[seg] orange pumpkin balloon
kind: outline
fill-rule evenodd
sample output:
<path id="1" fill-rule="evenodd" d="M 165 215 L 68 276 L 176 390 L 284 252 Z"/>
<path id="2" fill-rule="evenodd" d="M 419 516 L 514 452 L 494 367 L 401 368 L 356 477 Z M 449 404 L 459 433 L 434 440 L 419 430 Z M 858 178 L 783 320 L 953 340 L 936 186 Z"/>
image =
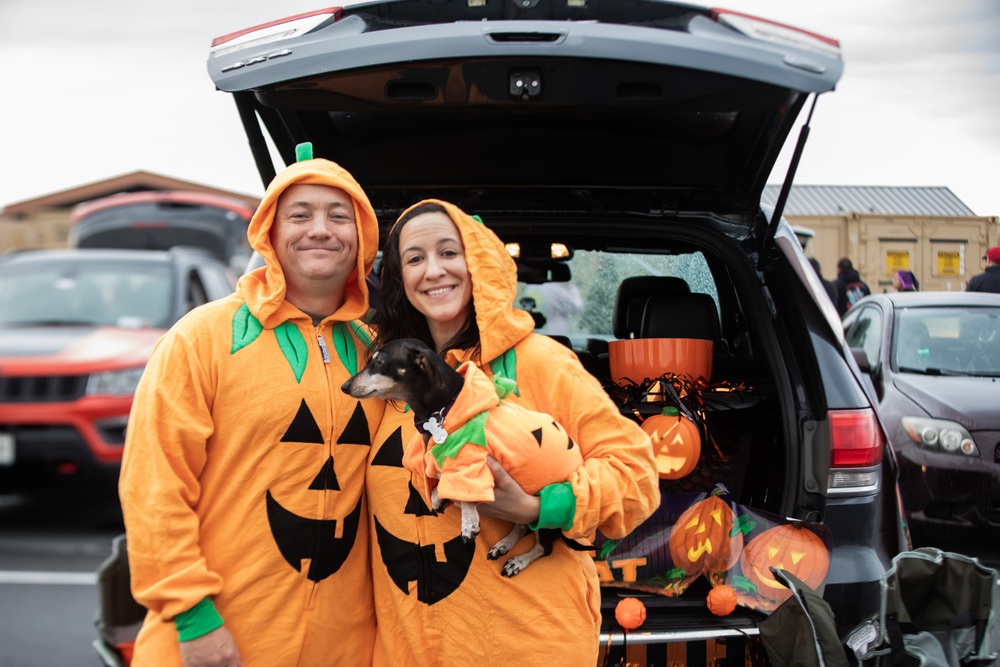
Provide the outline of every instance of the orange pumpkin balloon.
<path id="1" fill-rule="evenodd" d="M 735 610 L 737 603 L 737 596 L 735 590 L 731 587 L 727 585 L 720 585 L 713 588 L 709 593 L 706 600 L 708 609 L 715 615 L 720 616 L 727 616 Z"/>
<path id="2" fill-rule="evenodd" d="M 780 601 L 791 597 L 791 591 L 775 578 L 770 571 L 770 565 L 790 572 L 807 585 L 814 589 L 821 584 L 829 569 L 830 560 L 826 545 L 815 533 L 795 523 L 774 526 L 763 532 L 748 543 L 741 556 L 741 568 L 744 575 L 754 583 L 760 596 L 775 601 Z"/>
<path id="3" fill-rule="evenodd" d="M 632 630 L 638 628 L 644 623 L 646 616 L 646 609 L 643 603 L 635 597 L 626 597 L 617 604 L 615 611 L 615 617 L 620 626 L 627 630 Z"/>
<path id="4" fill-rule="evenodd" d="M 697 465 L 701 451 L 701 437 L 697 426 L 689 419 L 681 414 L 676 407 L 670 406 L 663 408 L 660 414 L 649 417 L 640 426 L 651 438 L 655 455 L 655 461 L 660 479 L 679 479 L 691 473 Z"/>
<path id="5" fill-rule="evenodd" d="M 682 513 L 672 528 L 668 543 L 669 550 L 675 566 L 690 574 L 701 571 L 723 572 L 733 567 L 739 559 L 743 544 L 743 534 L 739 531 L 730 536 L 736 517 L 729 505 L 718 496 L 712 495 L 690 507 Z"/>

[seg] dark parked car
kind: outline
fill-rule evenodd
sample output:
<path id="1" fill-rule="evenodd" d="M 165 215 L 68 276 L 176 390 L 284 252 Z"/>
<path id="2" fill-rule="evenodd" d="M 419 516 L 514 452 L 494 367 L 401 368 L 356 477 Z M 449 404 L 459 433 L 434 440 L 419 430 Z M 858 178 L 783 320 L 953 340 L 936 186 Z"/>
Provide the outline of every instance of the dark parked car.
<path id="1" fill-rule="evenodd" d="M 107 488 L 113 490 L 120 464 L 132 395 L 155 341 L 176 321 L 195 306 L 231 294 L 235 286 L 235 275 L 226 265 L 199 249 L 177 247 L 167 251 L 81 249 L 21 251 L 0 256 L 0 494 L 17 490 L 33 491 L 55 483 L 107 481 Z"/>
<path id="2" fill-rule="evenodd" d="M 997 533 L 1000 528 L 1000 295 L 962 292 L 912 292 L 875 295 L 859 301 L 843 319 L 849 346 L 857 349 L 860 366 L 870 376 L 881 414 L 899 463 L 901 492 L 911 527 L 930 533 L 962 532 Z"/>
<path id="3" fill-rule="evenodd" d="M 286 164 L 295 161 L 295 145 L 312 141 L 315 155 L 341 163 L 364 185 L 386 229 L 405 207 L 425 197 L 445 198 L 478 215 L 505 240 L 519 265 L 519 305 L 535 313 L 539 329 L 569 345 L 616 398 L 626 386 L 611 372 L 618 344 L 634 338 L 702 338 L 713 342 L 708 384 L 739 396 L 705 408 L 709 434 L 696 475 L 661 482 L 665 499 L 724 483 L 735 503 L 774 515 L 824 523 L 832 533 L 832 559 L 823 590 L 843 630 L 878 609 L 881 574 L 906 541 L 897 502 L 895 465 L 874 407 L 852 363 L 839 320 L 780 211 L 762 211 L 761 191 L 800 111 L 836 85 L 843 68 L 836 40 L 740 14 L 656 0 L 589 0 L 582 2 L 406 0 L 367 3 L 278 21 L 216 40 L 209 55 L 208 70 L 218 89 L 233 94 L 264 184 L 276 173 L 262 129 Z M 648 643 L 647 663 L 662 664 L 686 646 L 689 665 L 707 662 L 705 640 L 725 639 L 734 658 L 763 616 L 742 606 L 726 618 L 712 615 L 694 588 L 682 597 L 646 596 L 649 617 L 629 641 Z M 603 630 L 621 643 L 613 611 L 624 590 L 606 587 Z"/>

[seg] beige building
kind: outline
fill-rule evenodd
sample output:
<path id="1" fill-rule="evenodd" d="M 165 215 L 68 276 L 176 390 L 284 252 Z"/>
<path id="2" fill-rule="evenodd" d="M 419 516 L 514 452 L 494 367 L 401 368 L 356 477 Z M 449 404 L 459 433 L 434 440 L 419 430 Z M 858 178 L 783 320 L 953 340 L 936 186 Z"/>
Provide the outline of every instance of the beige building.
<path id="1" fill-rule="evenodd" d="M 137 171 L 39 197 L 9 204 L 0 213 L 0 252 L 19 249 L 65 247 L 70 229 L 73 208 L 78 204 L 118 193 L 167 190 L 179 190 L 225 196 L 246 202 L 252 208 L 256 208 L 260 198 L 143 171 Z"/>
<path id="2" fill-rule="evenodd" d="M 849 257 L 863 279 L 875 293 L 892 290 L 892 274 L 898 270 L 911 270 L 918 279 L 921 291 L 962 291 L 969 278 L 983 271 L 982 255 L 990 246 L 1000 245 L 1000 225 L 996 216 L 977 216 L 946 187 L 893 187 L 796 185 L 792 187 L 783 215 L 791 224 L 812 230 L 814 234 L 806 245 L 806 253 L 818 259 L 825 279 L 835 279 L 837 261 L 842 257 Z M 777 198 L 780 186 L 765 187 L 763 202 L 772 205 Z"/>

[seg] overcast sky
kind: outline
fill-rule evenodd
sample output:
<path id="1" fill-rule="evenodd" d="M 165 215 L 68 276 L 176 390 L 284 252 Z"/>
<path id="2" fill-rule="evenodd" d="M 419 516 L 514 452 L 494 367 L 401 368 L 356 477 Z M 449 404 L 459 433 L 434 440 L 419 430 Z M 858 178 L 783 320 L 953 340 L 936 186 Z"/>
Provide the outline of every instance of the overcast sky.
<path id="1" fill-rule="evenodd" d="M 231 97 L 214 89 L 205 65 L 212 38 L 285 16 L 336 4 L 334 0 L 0 0 L 0 207 L 140 169 L 257 196 L 262 189 Z M 717 5 L 784 22 L 841 40 L 846 69 L 836 92 L 822 96 L 814 114 L 810 139 L 796 179 L 796 184 L 947 186 L 978 215 L 1000 216 L 1000 0 L 723 0 Z M 771 182 L 780 182 L 787 167 L 787 150 L 773 172 Z"/>

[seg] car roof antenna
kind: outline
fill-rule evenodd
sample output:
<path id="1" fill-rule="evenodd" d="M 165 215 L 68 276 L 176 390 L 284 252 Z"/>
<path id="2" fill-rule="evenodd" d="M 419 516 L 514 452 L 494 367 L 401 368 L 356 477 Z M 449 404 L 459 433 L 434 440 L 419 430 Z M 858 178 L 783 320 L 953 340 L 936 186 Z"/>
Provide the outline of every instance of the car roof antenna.
<path id="1" fill-rule="evenodd" d="M 812 103 L 806 121 L 801 128 L 795 149 L 792 155 L 786 175 L 774 207 L 765 237 L 762 243 L 762 251 L 759 256 L 759 269 L 769 262 L 773 248 L 773 243 L 781 216 L 789 195 L 796 171 L 810 131 L 811 119 L 819 96 L 814 94 Z"/>

